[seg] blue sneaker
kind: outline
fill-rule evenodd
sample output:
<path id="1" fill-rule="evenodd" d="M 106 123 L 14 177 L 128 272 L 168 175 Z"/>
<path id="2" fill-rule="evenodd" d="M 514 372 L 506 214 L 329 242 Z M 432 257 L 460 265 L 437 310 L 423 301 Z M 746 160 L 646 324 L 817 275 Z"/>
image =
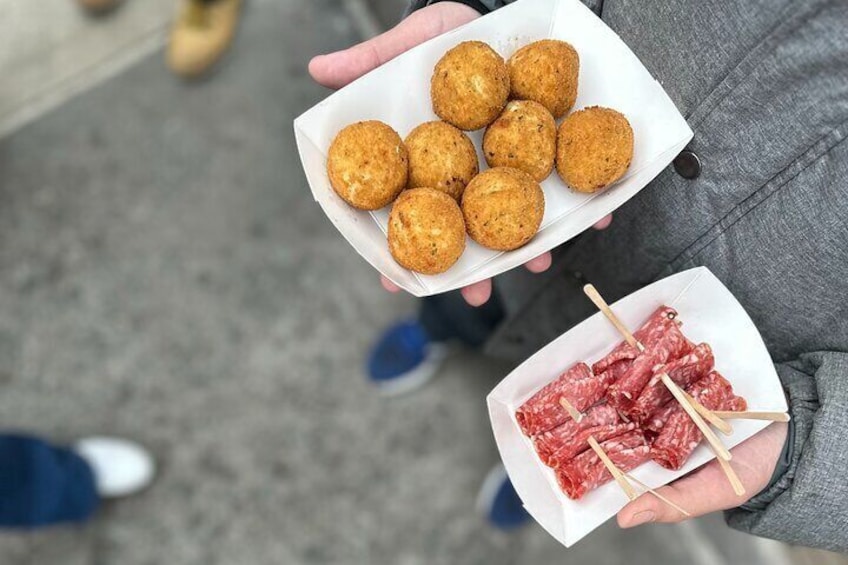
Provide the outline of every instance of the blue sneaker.
<path id="1" fill-rule="evenodd" d="M 522 502 L 517 493 L 514 489 L 502 464 L 498 464 L 488 473 L 479 492 L 477 502 L 478 509 L 483 513 L 491 525 L 498 529 L 506 531 L 512 530 L 524 525 L 529 522 L 530 516 L 523 506 Z"/>
<path id="2" fill-rule="evenodd" d="M 447 355 L 447 345 L 430 341 L 421 325 L 415 321 L 399 323 L 387 329 L 370 352 L 368 360 L 368 377 L 384 395 L 397 395 L 412 391 L 422 386 L 434 376 Z"/>

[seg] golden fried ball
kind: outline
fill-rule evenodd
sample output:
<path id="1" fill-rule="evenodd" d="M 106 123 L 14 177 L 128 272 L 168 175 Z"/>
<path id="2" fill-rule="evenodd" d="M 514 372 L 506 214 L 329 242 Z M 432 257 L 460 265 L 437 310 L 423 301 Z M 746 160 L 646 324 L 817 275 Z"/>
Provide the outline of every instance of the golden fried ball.
<path id="1" fill-rule="evenodd" d="M 528 44 L 514 53 L 507 62 L 511 87 L 511 97 L 515 99 L 532 100 L 540 103 L 548 109 L 555 119 L 559 119 L 571 109 L 576 99 L 579 69 L 579 58 L 575 49 L 568 43 L 563 41 L 547 39 Z"/>
<path id="2" fill-rule="evenodd" d="M 490 167 L 512 167 L 524 171 L 539 182 L 548 177 L 553 168 L 556 151 L 556 124 L 550 112 L 542 105 L 533 101 L 511 101 L 497 120 L 488 127 L 483 138 L 483 150 L 486 161 Z"/>
<path id="3" fill-rule="evenodd" d="M 479 171 L 478 158 L 473 143 L 463 132 L 448 123 L 439 120 L 418 125 L 407 137 L 405 143 L 409 156 L 409 188 L 424 187 L 434 188 L 448 194 L 458 201 L 467 184 Z"/>
<path id="4" fill-rule="evenodd" d="M 488 44 L 478 41 L 468 41 L 459 44 L 450 50 L 440 59 L 435 68 L 431 80 L 431 95 L 434 112 L 442 119 L 460 129 L 469 131 L 483 128 L 496 119 L 506 104 L 510 89 L 508 72 L 504 60 Z"/>
<path id="5" fill-rule="evenodd" d="M 517 169 L 505 167 L 499 167 L 486 170 L 473 179 L 466 188 L 461 206 L 468 233 L 473 240 L 487 248 L 506 251 L 521 247 L 532 239 L 539 229 L 544 213 L 545 203 L 544 194 L 539 184 L 528 174 Z"/>
<path id="6" fill-rule="evenodd" d="M 608 186 L 622 177 L 631 163 L 633 152 L 633 132 L 629 123 L 625 116 L 612 109 L 595 106 L 578 111 L 568 116 L 561 124 L 558 132 L 556 165 L 558 173 L 564 182 L 577 191 L 591 193 Z"/>
<path id="7" fill-rule="evenodd" d="M 327 162 L 327 169 L 331 185 L 337 194 L 353 207 L 364 210 L 375 210 L 390 204 L 406 186 L 408 174 L 408 162 L 407 151 L 399 135 L 390 126 L 378 121 L 364 121 L 347 126 L 338 133 L 329 148 Z"/>
<path id="8" fill-rule="evenodd" d="M 406 190 L 398 197 L 391 209 L 388 224 L 388 239 L 389 249 L 394 259 L 403 267 L 423 274 L 437 274 L 448 270 L 459 258 L 464 250 L 466 241 L 464 221 L 459 206 L 453 198 L 443 192 L 432 188 L 423 187 Z"/>

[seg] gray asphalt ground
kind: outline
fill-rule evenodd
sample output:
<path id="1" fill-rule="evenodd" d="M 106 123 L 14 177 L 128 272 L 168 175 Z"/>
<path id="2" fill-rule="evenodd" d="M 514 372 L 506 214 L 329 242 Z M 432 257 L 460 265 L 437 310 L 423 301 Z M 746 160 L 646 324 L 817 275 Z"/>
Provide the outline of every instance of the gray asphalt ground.
<path id="1" fill-rule="evenodd" d="M 331 0 L 254 1 L 249 4 L 236 46 L 210 80 L 188 86 L 167 74 L 160 52 L 0 142 L 0 427 L 28 430 L 58 441 L 102 433 L 128 436 L 149 445 L 160 463 L 160 476 L 152 488 L 137 497 L 103 507 L 91 524 L 30 534 L 0 533 L 0 564 L 317 564 L 322 563 L 431 564 L 500 563 L 703 564 L 781 562 L 774 548 L 726 530 L 717 515 L 684 527 L 651 527 L 623 533 L 610 523 L 567 552 L 534 524 L 511 535 L 492 531 L 473 509 L 478 484 L 497 457 L 486 416 L 483 396 L 509 368 L 464 352 L 452 358 L 438 380 L 416 395 L 388 400 L 375 395 L 362 376 L 364 351 L 384 325 L 415 310 L 412 298 L 384 293 L 370 267 L 345 243 L 312 200 L 298 162 L 291 128 L 293 118 L 327 94 L 308 79 L 305 66 L 311 55 L 348 45 L 359 40 L 339 2 Z"/>

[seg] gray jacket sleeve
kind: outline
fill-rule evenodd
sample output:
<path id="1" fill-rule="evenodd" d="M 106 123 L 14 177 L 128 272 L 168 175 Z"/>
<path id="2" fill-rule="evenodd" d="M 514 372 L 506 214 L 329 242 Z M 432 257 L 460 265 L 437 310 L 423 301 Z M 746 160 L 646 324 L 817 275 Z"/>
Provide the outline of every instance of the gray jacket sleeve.
<path id="1" fill-rule="evenodd" d="M 782 473 L 777 473 L 768 487 L 741 507 L 727 512 L 726 519 L 731 527 L 757 535 L 836 551 L 848 552 L 848 423 L 848 352 L 815 352 L 800 357 L 796 362 L 776 365 L 788 397 L 792 419 Z"/>
<path id="2" fill-rule="evenodd" d="M 482 13 L 488 13 L 504 6 L 515 0 L 453 0 L 473 7 Z M 407 11 L 407 15 L 413 11 L 444 0 L 412 0 Z M 603 0 L 580 0 L 593 11 L 600 16 Z"/>

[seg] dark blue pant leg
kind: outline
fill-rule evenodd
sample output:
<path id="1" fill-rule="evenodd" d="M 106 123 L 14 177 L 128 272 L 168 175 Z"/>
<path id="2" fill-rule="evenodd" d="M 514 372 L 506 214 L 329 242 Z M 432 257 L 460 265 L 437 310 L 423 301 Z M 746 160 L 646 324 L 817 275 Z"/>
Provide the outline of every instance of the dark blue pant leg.
<path id="1" fill-rule="evenodd" d="M 96 509 L 98 502 L 93 472 L 88 464 L 77 454 L 67 449 L 52 446 L 38 439 L 21 435 L 0 435 L 0 527 L 15 528 L 33 528 L 67 522 L 78 522 L 87 519 Z"/>
<path id="2" fill-rule="evenodd" d="M 502 304 L 495 291 L 488 302 L 479 307 L 468 306 L 458 290 L 447 293 L 426 297 L 421 302 L 419 313 L 419 320 L 429 337 L 435 341 L 445 341 L 457 339 L 467 346 L 473 348 L 481 348 L 503 319 L 505 314 Z"/>

